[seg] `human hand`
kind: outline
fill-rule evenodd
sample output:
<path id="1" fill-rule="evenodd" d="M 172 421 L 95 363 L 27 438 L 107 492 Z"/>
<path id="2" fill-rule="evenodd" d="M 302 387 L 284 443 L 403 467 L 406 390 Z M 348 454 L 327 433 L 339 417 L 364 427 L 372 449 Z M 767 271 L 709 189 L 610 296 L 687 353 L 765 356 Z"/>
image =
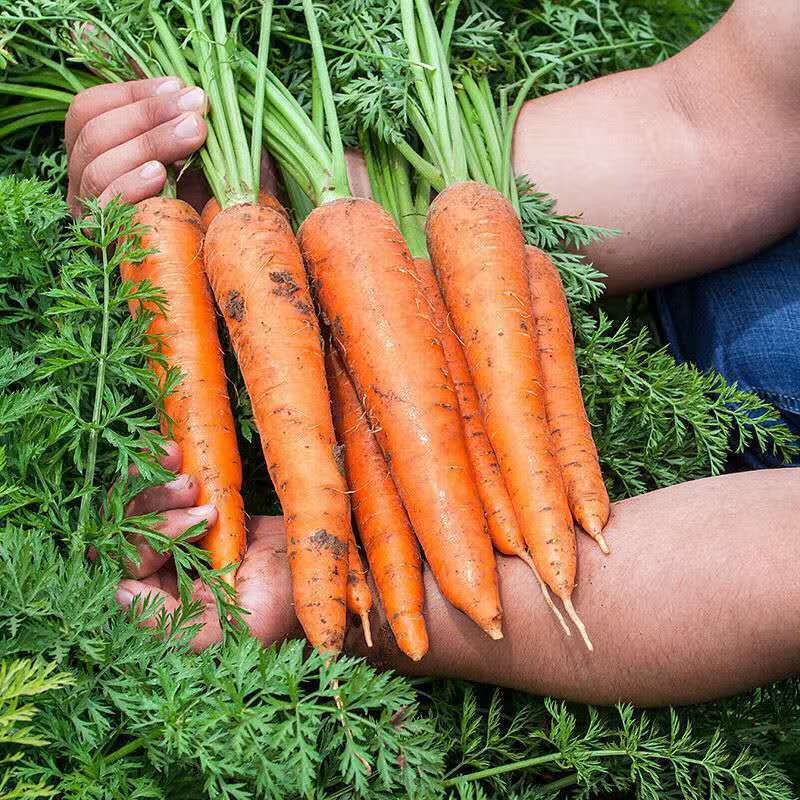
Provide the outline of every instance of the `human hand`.
<path id="1" fill-rule="evenodd" d="M 71 104 L 65 122 L 65 141 L 68 158 L 68 203 L 73 214 L 78 215 L 81 210 L 78 198 L 98 197 L 102 206 L 118 195 L 133 204 L 159 193 L 166 179 L 166 166 L 189 156 L 204 143 L 207 130 L 204 117 L 208 107 L 207 95 L 199 87 L 187 87 L 176 77 L 163 77 L 116 84 L 102 84 L 77 93 Z"/>
<path id="2" fill-rule="evenodd" d="M 237 602 L 247 613 L 245 621 L 252 633 L 266 644 L 292 636 L 302 636 L 302 632 L 294 614 L 283 517 L 252 517 L 249 523 L 247 551 L 237 573 Z M 216 510 L 211 507 L 193 507 L 199 492 L 198 482 L 191 476 L 180 475 L 168 484 L 147 489 L 135 498 L 126 509 L 127 516 L 161 512 L 165 518 L 158 526 L 161 533 L 175 538 L 200 521 L 212 525 L 216 518 Z M 162 600 L 164 612 L 171 613 L 180 607 L 176 574 L 167 554 L 155 552 L 143 539 L 136 542 L 139 552 L 139 565 L 126 564 L 130 577 L 120 582 L 115 598 L 124 609 L 130 608 L 137 596 Z M 196 579 L 191 596 L 203 605 L 203 612 L 194 622 L 203 626 L 192 640 L 192 649 L 200 650 L 221 639 L 221 629 L 214 597 L 208 587 Z M 179 445 L 169 441 L 161 464 L 172 471 L 180 470 L 181 456 Z M 152 627 L 157 621 L 150 619 L 143 623 Z"/>

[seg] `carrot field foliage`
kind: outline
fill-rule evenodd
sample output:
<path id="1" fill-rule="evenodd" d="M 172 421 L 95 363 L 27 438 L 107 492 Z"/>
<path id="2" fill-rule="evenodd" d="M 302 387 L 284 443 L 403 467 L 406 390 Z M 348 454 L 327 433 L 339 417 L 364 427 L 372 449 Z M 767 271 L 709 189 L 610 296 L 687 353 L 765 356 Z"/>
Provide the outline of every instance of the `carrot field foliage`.
<path id="1" fill-rule="evenodd" d="M 142 258 L 129 206 L 90 207 L 80 226 L 69 219 L 63 197 L 65 164 L 59 125 L 41 125 L 0 143 L 0 789 L 0 800 L 15 798 L 447 798 L 466 800 L 530 800 L 555 796 L 788 800 L 800 795 L 800 680 L 785 681 L 724 702 L 676 710 L 594 709 L 453 681 L 411 681 L 345 657 L 331 666 L 296 642 L 266 648 L 230 627 L 222 644 L 197 655 L 187 650 L 196 608 L 190 602 L 172 619 L 151 605 L 140 611 L 154 620 L 155 630 L 143 630 L 119 612 L 114 597 L 123 558 L 135 556 L 127 536 L 136 533 L 174 555 L 183 592 L 196 574 L 217 588 L 218 604 L 235 619 L 240 613 L 188 537 L 169 542 L 151 529 L 153 518 L 123 518 L 123 506 L 139 489 L 168 477 L 149 454 L 158 450 L 157 419 L 163 397 L 180 375 L 159 389 L 146 365 L 156 346 L 145 338 L 148 317 L 131 320 L 127 307 L 130 288 L 119 281 L 119 262 Z M 600 307 L 601 275 L 573 253 L 574 247 L 610 233 L 553 213 L 553 202 L 523 178 L 520 183 L 526 237 L 554 252 L 572 307 L 583 390 L 610 490 L 616 498 L 722 471 L 732 453 L 751 441 L 780 456 L 796 446 L 768 406 L 711 375 L 675 363 L 637 320 L 612 319 Z M 453 55 L 460 68 L 489 76 L 498 93 L 550 59 L 559 63 L 533 93 L 557 90 L 603 73 L 655 63 L 689 42 L 720 13 L 721 3 L 687 0 L 572 0 L 532 3 L 464 1 L 453 23 Z M 408 114 L 403 56 L 395 43 L 391 3 L 347 2 L 320 5 L 322 28 L 331 49 L 332 73 L 352 144 L 366 113 L 374 132 L 390 139 Z M 279 6 L 273 32 L 279 69 L 304 103 L 311 89 L 306 50 L 293 0 Z M 248 511 L 276 511 L 245 394 L 242 388 L 232 398 L 242 437 Z M 0 2 L 0 20 L 21 10 L 105 13 L 120 26 L 142 3 Z M 35 67 L 18 51 L 0 80 L 21 80 Z M 560 63 L 564 52 L 627 43 L 596 56 Z M 140 298 L 161 302 L 159 287 L 141 286 Z M 108 68 L 130 70 L 124 58 L 111 52 Z M 248 5 L 240 2 L 242 36 L 248 36 Z M 0 24 L 0 56 L 6 51 L 7 23 Z M 141 477 L 119 479 L 135 464 Z M 383 56 L 368 55 L 365 40 Z"/>

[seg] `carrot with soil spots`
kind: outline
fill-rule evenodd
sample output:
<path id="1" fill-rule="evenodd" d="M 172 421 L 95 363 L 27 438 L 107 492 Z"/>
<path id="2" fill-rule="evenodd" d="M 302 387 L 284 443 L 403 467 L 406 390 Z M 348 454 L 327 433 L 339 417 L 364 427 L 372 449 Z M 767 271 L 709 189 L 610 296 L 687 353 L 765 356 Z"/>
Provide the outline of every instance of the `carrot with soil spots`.
<path id="1" fill-rule="evenodd" d="M 253 408 L 267 466 L 284 512 L 293 586 L 295 610 L 310 642 L 324 651 L 340 651 L 345 633 L 349 543 L 352 535 L 347 487 L 335 461 L 335 440 L 326 381 L 319 325 L 312 307 L 308 284 L 298 246 L 285 216 L 271 208 L 242 203 L 224 208 L 211 223 L 205 238 L 205 267 L 217 301 L 222 311 Z"/>
<path id="2" fill-rule="evenodd" d="M 531 567 L 538 582 L 546 603 L 568 636 L 570 631 L 561 614 L 554 604 L 547 587 L 538 572 L 525 544 L 495 453 L 488 439 L 481 414 L 480 406 L 460 340 L 453 329 L 430 260 L 419 258 L 415 260 L 416 273 L 445 354 L 447 365 L 456 393 L 464 430 L 467 448 L 475 476 L 478 491 L 486 516 L 489 534 L 496 549 L 505 555 L 519 557 Z"/>
<path id="3" fill-rule="evenodd" d="M 494 638 L 501 638 L 501 612 L 495 561 L 464 440 L 455 394 L 449 378 L 443 353 L 429 319 L 418 312 L 419 284 L 407 246 L 389 214 L 371 200 L 340 198 L 314 209 L 300 228 L 299 239 L 322 310 L 330 321 L 337 344 L 370 414 L 383 431 L 387 444 L 385 454 L 406 510 L 441 589 L 450 602 L 470 616 Z"/>
<path id="4" fill-rule="evenodd" d="M 544 395 L 550 430 L 573 516 L 584 531 L 594 538 L 604 553 L 608 554 L 609 550 L 602 533 L 610 515 L 610 503 L 600 468 L 597 452 L 583 402 L 577 368 L 570 315 L 559 274 L 548 255 L 537 248 L 526 246 L 525 255 L 531 294 L 531 305 L 544 387 Z"/>
<path id="5" fill-rule="evenodd" d="M 214 218 L 220 213 L 221 209 L 219 202 L 215 197 L 211 197 L 205 205 L 200 215 L 200 219 L 204 230 L 207 230 Z M 258 201 L 258 205 L 271 208 L 287 217 L 288 217 L 286 210 L 276 198 L 269 192 L 263 190 L 259 192 Z"/>
<path id="6" fill-rule="evenodd" d="M 351 527 L 348 545 L 348 567 L 347 582 L 346 605 L 349 612 L 359 617 L 362 625 L 363 634 L 368 647 L 372 647 L 372 642 L 369 618 L 369 613 L 372 607 L 372 594 L 366 579 L 366 571 L 358 549 L 357 543 Z"/>
<path id="7" fill-rule="evenodd" d="M 339 441 L 343 447 L 343 460 L 351 492 L 351 503 L 359 532 L 384 611 L 399 648 L 414 661 L 419 661 L 427 652 L 429 644 L 423 613 L 424 591 L 420 553 L 416 539 L 379 445 L 369 425 L 369 421 L 361 406 L 355 390 L 336 352 L 329 349 L 326 360 L 335 427 Z"/>
<path id="8" fill-rule="evenodd" d="M 241 561 L 246 545 L 245 519 L 241 494 L 242 472 L 234 422 L 230 405 L 213 301 L 202 266 L 203 230 L 197 213 L 184 201 L 155 196 L 137 204 L 135 222 L 145 228 L 141 241 L 143 248 L 156 250 L 139 263 L 123 263 L 120 268 L 123 279 L 136 285 L 145 280 L 162 289 L 169 303 L 163 311 L 151 302 L 143 303 L 145 309 L 154 315 L 147 332 L 161 338 L 160 351 L 169 367 L 178 367 L 183 375 L 176 390 L 164 399 L 166 417 L 162 423 L 163 433 L 171 435 L 181 447 L 183 472 L 196 476 L 200 487 L 198 504 L 214 503 L 219 516 L 200 544 L 209 550 L 212 566 L 217 570 Z M 150 366 L 163 382 L 165 366 L 154 359 Z M 130 301 L 131 315 L 139 314 L 142 304 L 136 299 Z M 228 571 L 223 578 L 234 586 L 234 571 Z"/>
<path id="9" fill-rule="evenodd" d="M 548 426 L 541 369 L 532 333 L 530 290 L 525 273 L 524 240 L 520 222 L 511 204 L 496 190 L 484 184 L 466 181 L 451 184 L 432 202 L 427 219 L 427 243 L 456 331 L 461 339 L 479 400 L 486 431 L 495 451 L 521 529 L 540 575 L 562 602 L 590 650 L 592 646 L 571 601 L 577 569 L 576 537 L 559 465 L 554 453 Z"/>

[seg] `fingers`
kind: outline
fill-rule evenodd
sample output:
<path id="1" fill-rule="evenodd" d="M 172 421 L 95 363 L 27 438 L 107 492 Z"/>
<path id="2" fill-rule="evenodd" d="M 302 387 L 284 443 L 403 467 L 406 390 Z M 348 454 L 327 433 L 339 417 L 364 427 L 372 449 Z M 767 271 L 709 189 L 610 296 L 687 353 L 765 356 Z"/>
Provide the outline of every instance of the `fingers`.
<path id="1" fill-rule="evenodd" d="M 114 181 L 128 173 L 138 173 L 129 177 L 128 181 L 136 183 L 138 195 L 144 190 L 143 184 L 151 180 L 148 176 L 155 173 L 149 162 L 155 161 L 166 165 L 189 156 L 204 143 L 207 131 L 205 122 L 201 115 L 190 112 L 142 134 L 97 156 L 85 169 L 80 177 L 78 197 L 99 197 Z"/>
<path id="2" fill-rule="evenodd" d="M 80 132 L 89 120 L 113 109 L 120 108 L 158 94 L 177 93 L 183 86 L 182 81 L 174 77 L 158 78 L 95 86 L 78 93 L 72 101 L 68 110 L 65 122 L 65 145 L 69 156 Z"/>
<path id="3" fill-rule="evenodd" d="M 185 509 L 196 505 L 199 493 L 199 483 L 192 475 L 180 474 L 173 480 L 161 485 L 148 488 L 143 491 L 128 504 L 125 510 L 125 516 L 137 516 L 152 513 L 159 513 L 175 509 Z"/>
<path id="4" fill-rule="evenodd" d="M 157 531 L 166 537 L 173 540 L 181 536 L 190 528 L 204 522 L 204 527 L 196 534 L 188 538 L 191 542 L 201 538 L 216 521 L 218 515 L 215 507 L 211 504 L 185 509 L 167 510 L 162 519 L 155 527 Z M 152 575 L 162 568 L 170 559 L 170 553 L 159 553 L 150 546 L 145 538 L 139 535 L 132 537 L 131 542 L 137 546 L 138 554 L 138 563 L 126 562 L 125 567 L 129 575 L 139 578 Z"/>
<path id="5" fill-rule="evenodd" d="M 146 597 L 153 601 L 160 600 L 164 613 L 173 614 L 181 608 L 181 602 L 164 590 L 139 581 L 127 579 L 120 582 L 115 596 L 118 604 L 126 611 L 141 604 Z M 191 624 L 201 624 L 202 628 L 191 641 L 191 649 L 199 651 L 221 640 L 221 629 L 213 599 L 200 587 L 196 586 L 194 596 L 203 603 L 203 610 L 199 617 L 192 620 Z M 143 626 L 152 628 L 158 625 L 157 617 L 140 621 Z"/>
<path id="6" fill-rule="evenodd" d="M 69 160 L 68 173 L 68 202 L 74 215 L 80 213 L 78 198 L 97 197 L 103 205 L 118 195 L 132 204 L 158 193 L 166 180 L 166 165 L 187 158 L 204 143 L 207 129 L 203 118 L 208 108 L 207 95 L 199 87 L 185 87 L 178 78 L 160 78 L 93 87 L 78 94 L 71 104 L 65 125 L 65 136 Z"/>
<path id="7" fill-rule="evenodd" d="M 80 186 L 80 179 L 89 164 L 98 156 L 188 112 L 205 113 L 207 109 L 207 99 L 203 90 L 197 87 L 189 87 L 167 94 L 157 94 L 127 105 L 100 113 L 86 121 L 78 134 L 69 156 L 68 176 L 73 185 Z"/>

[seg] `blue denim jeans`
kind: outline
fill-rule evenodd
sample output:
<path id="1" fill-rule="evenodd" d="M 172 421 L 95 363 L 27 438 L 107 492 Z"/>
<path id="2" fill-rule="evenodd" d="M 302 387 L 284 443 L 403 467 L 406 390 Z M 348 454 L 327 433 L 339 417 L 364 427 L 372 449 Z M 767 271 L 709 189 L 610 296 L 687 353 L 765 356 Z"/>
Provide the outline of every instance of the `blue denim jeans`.
<path id="1" fill-rule="evenodd" d="M 756 393 L 776 407 L 789 427 L 800 435 L 800 230 L 798 232 L 748 261 L 654 292 L 654 303 L 663 333 L 675 358 L 681 362 L 694 362 L 701 370 L 716 369 L 729 381 Z M 779 466 L 774 457 L 752 448 L 741 457 L 742 465 L 751 468 Z"/>

